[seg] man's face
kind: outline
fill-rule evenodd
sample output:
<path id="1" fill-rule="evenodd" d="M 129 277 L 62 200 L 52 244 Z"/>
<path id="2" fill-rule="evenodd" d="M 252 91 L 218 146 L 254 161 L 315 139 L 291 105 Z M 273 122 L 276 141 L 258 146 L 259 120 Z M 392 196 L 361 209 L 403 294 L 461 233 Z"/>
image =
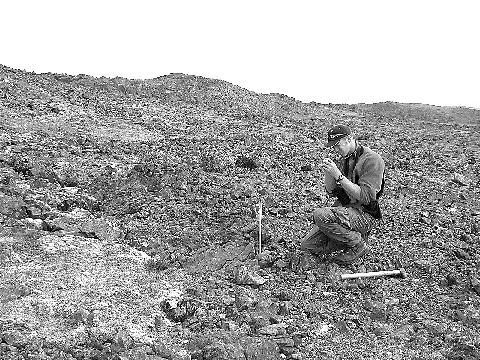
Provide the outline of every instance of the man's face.
<path id="1" fill-rule="evenodd" d="M 333 146 L 333 148 L 340 156 L 345 157 L 349 154 L 351 147 L 351 136 L 346 136 L 342 138 Z"/>

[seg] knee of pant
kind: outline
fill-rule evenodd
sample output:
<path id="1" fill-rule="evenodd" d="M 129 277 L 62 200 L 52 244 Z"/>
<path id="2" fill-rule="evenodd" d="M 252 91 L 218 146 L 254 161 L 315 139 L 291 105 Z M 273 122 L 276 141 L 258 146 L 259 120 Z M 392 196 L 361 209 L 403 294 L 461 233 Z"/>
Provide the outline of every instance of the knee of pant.
<path id="1" fill-rule="evenodd" d="M 305 240 L 301 242 L 300 245 L 300 250 L 304 251 L 309 250 L 308 242 Z"/>
<path id="2" fill-rule="evenodd" d="M 321 208 L 314 210 L 313 214 L 314 220 L 317 225 L 319 224 L 326 223 L 329 221 L 330 215 L 330 209 L 326 208 Z"/>
<path id="3" fill-rule="evenodd" d="M 300 243 L 300 250 L 306 252 L 315 252 L 317 247 L 315 243 L 310 239 L 306 239 Z"/>

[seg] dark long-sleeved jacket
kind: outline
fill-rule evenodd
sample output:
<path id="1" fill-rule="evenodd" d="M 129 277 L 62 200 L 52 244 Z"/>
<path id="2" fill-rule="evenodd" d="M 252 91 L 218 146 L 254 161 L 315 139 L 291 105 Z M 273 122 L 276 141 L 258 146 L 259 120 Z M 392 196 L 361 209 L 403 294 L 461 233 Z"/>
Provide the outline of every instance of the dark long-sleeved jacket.
<path id="1" fill-rule="evenodd" d="M 334 205 L 339 205 L 359 208 L 377 218 L 381 218 L 381 214 L 378 200 L 383 192 L 384 182 L 385 164 L 381 156 L 366 146 L 358 145 L 354 154 L 353 171 L 347 171 L 347 166 L 349 159 L 344 159 L 339 166 L 344 176 L 361 188 L 360 199 L 353 199 L 345 192 L 341 186 L 337 185 L 332 176 L 328 174 L 325 175 L 325 187 L 328 194 L 337 197 L 339 202 Z"/>

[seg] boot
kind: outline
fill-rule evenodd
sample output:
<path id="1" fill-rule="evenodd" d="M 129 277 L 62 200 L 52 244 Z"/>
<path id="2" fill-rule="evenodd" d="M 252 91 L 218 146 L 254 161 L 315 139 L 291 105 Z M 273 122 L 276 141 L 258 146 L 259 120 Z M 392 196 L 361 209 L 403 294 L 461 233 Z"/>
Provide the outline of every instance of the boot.
<path id="1" fill-rule="evenodd" d="M 368 251 L 369 250 L 365 243 L 363 241 L 359 243 L 358 244 L 348 248 L 347 249 L 344 253 L 338 255 L 333 259 L 337 262 L 344 264 L 350 264 L 357 260 L 361 257 L 365 255 Z"/>

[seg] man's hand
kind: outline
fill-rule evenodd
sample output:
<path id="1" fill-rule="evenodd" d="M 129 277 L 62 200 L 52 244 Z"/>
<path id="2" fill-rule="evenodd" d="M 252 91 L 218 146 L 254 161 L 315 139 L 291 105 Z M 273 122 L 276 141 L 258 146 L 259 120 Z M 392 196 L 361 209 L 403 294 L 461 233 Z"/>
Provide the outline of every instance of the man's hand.
<path id="1" fill-rule="evenodd" d="M 323 170 L 327 173 L 328 173 L 335 179 L 336 179 L 342 174 L 341 172 L 336 165 L 334 161 L 326 157 L 320 165 Z"/>

